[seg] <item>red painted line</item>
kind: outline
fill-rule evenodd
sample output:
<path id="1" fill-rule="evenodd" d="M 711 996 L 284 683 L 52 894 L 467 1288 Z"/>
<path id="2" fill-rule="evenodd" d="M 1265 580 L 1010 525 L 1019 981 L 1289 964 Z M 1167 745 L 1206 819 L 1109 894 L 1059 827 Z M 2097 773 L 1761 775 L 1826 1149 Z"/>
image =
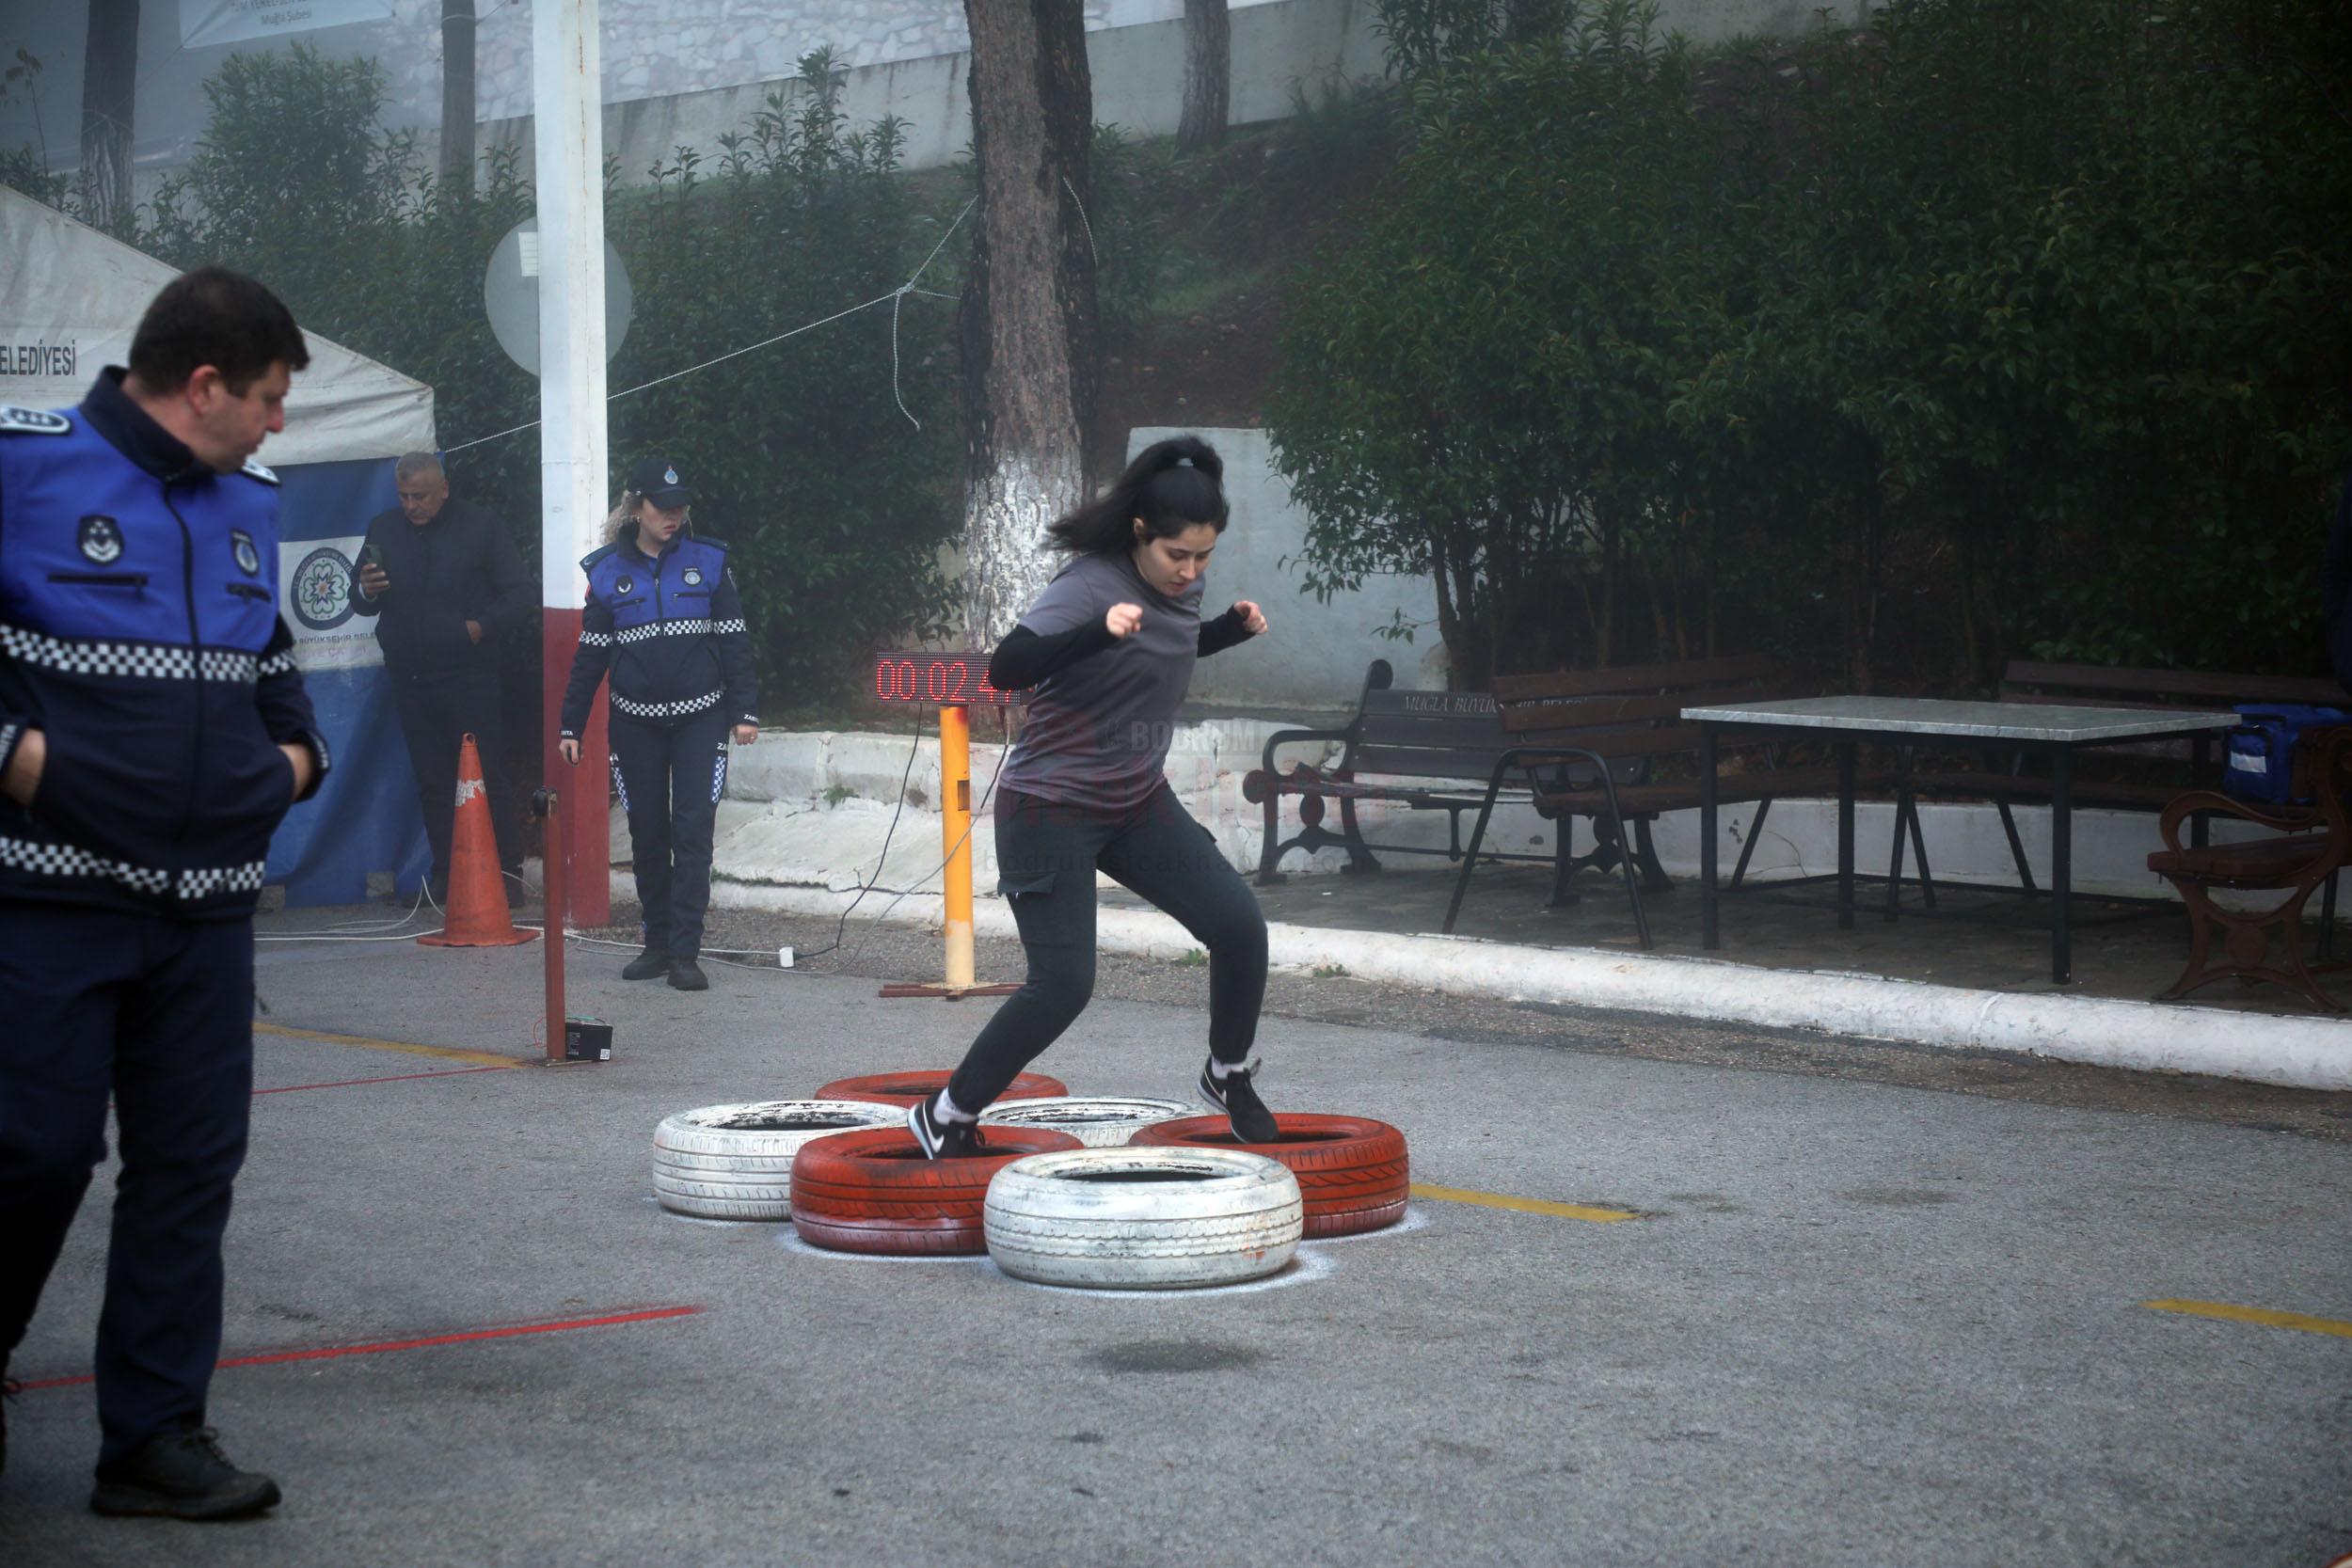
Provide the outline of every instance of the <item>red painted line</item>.
<path id="1" fill-rule="evenodd" d="M 347 1086 L 356 1086 L 480 1072 L 511 1070 L 510 1066 L 469 1068 L 339 1081 L 253 1090 L 255 1096 Z M 514 1066 L 526 1065 L 517 1061 Z"/>
<path id="2" fill-rule="evenodd" d="M 678 1318 L 701 1313 L 705 1308 L 692 1306 L 665 1307 L 550 1323 L 504 1326 L 414 1338 L 279 1352 L 223 1359 L 216 1368 L 225 1369 L 397 1352 L 509 1338 L 564 1332 L 595 1327 Z M 24 1392 L 93 1383 L 91 1374 L 24 1382 Z"/>

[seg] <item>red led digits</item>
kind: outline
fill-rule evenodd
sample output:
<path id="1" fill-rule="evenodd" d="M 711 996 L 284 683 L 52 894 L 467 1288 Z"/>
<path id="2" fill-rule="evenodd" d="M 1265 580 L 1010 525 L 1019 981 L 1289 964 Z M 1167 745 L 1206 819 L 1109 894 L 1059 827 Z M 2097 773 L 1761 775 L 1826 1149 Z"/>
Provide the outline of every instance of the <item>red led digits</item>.
<path id="1" fill-rule="evenodd" d="M 912 654 L 885 653 L 877 655 L 873 689 L 875 700 L 887 703 L 927 703 L 942 705 L 1016 705 L 1027 702 L 1026 691 L 1008 691 L 995 686 L 986 677 L 987 659 L 971 653 L 944 652 Z"/>

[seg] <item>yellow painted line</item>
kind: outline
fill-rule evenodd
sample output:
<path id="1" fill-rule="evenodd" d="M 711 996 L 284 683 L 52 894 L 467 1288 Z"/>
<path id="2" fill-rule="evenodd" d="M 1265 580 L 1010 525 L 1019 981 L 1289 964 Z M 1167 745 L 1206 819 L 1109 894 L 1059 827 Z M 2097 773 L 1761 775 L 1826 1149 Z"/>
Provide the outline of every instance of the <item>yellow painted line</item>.
<path id="1" fill-rule="evenodd" d="M 1642 1217 L 1632 1212 L 1481 1192 L 1416 1182 L 1409 1185 L 1409 1195 L 1422 1198 L 1564 1217 L 1596 1223 L 1614 1223 Z"/>
<path id="2" fill-rule="evenodd" d="M 2141 1305 L 2153 1309 L 2352 1338 L 2352 1322 L 2282 1311 L 2201 1301 L 2167 1299 L 2145 1302 Z"/>
<path id="3" fill-rule="evenodd" d="M 252 1027 L 255 1034 L 302 1040 L 393 1052 L 487 1066 L 523 1067 L 532 1064 L 526 1058 L 477 1051 L 387 1040 L 293 1028 L 256 1021 Z"/>

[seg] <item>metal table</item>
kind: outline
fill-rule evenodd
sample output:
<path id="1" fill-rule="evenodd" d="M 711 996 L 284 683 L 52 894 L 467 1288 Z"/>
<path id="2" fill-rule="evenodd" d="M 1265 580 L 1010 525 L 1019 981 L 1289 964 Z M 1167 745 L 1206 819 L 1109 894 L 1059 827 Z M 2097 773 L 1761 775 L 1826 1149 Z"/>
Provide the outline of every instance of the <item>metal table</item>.
<path id="1" fill-rule="evenodd" d="M 1720 948 L 1718 860 L 1718 742 L 1723 729 L 1824 736 L 1835 750 L 1839 778 L 1837 908 L 1840 928 L 1854 925 L 1853 832 L 1856 750 L 1862 743 L 1914 744 L 1925 740 L 1992 742 L 2048 757 L 2052 768 L 2052 978 L 2060 985 L 2071 981 L 2071 822 L 2072 760 L 2075 752 L 2090 748 L 2208 734 L 2241 722 L 2235 713 L 1854 696 L 1685 707 L 1680 717 L 1700 726 L 1701 818 L 1701 884 L 1704 948 Z"/>

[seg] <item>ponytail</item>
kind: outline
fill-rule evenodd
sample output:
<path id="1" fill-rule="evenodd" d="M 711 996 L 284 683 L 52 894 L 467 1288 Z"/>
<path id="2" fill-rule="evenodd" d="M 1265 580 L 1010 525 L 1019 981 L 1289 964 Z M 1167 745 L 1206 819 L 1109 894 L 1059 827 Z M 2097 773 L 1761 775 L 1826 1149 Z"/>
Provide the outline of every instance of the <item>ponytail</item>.
<path id="1" fill-rule="evenodd" d="M 1116 553 L 1136 545 L 1133 521 L 1140 518 L 1152 538 L 1172 538 L 1190 526 L 1206 523 L 1222 533 L 1231 514 L 1221 484 L 1222 462 L 1211 447 L 1196 436 L 1184 436 L 1158 442 L 1141 451 L 1104 496 L 1059 519 L 1047 530 L 1056 548 L 1076 555 Z"/>

